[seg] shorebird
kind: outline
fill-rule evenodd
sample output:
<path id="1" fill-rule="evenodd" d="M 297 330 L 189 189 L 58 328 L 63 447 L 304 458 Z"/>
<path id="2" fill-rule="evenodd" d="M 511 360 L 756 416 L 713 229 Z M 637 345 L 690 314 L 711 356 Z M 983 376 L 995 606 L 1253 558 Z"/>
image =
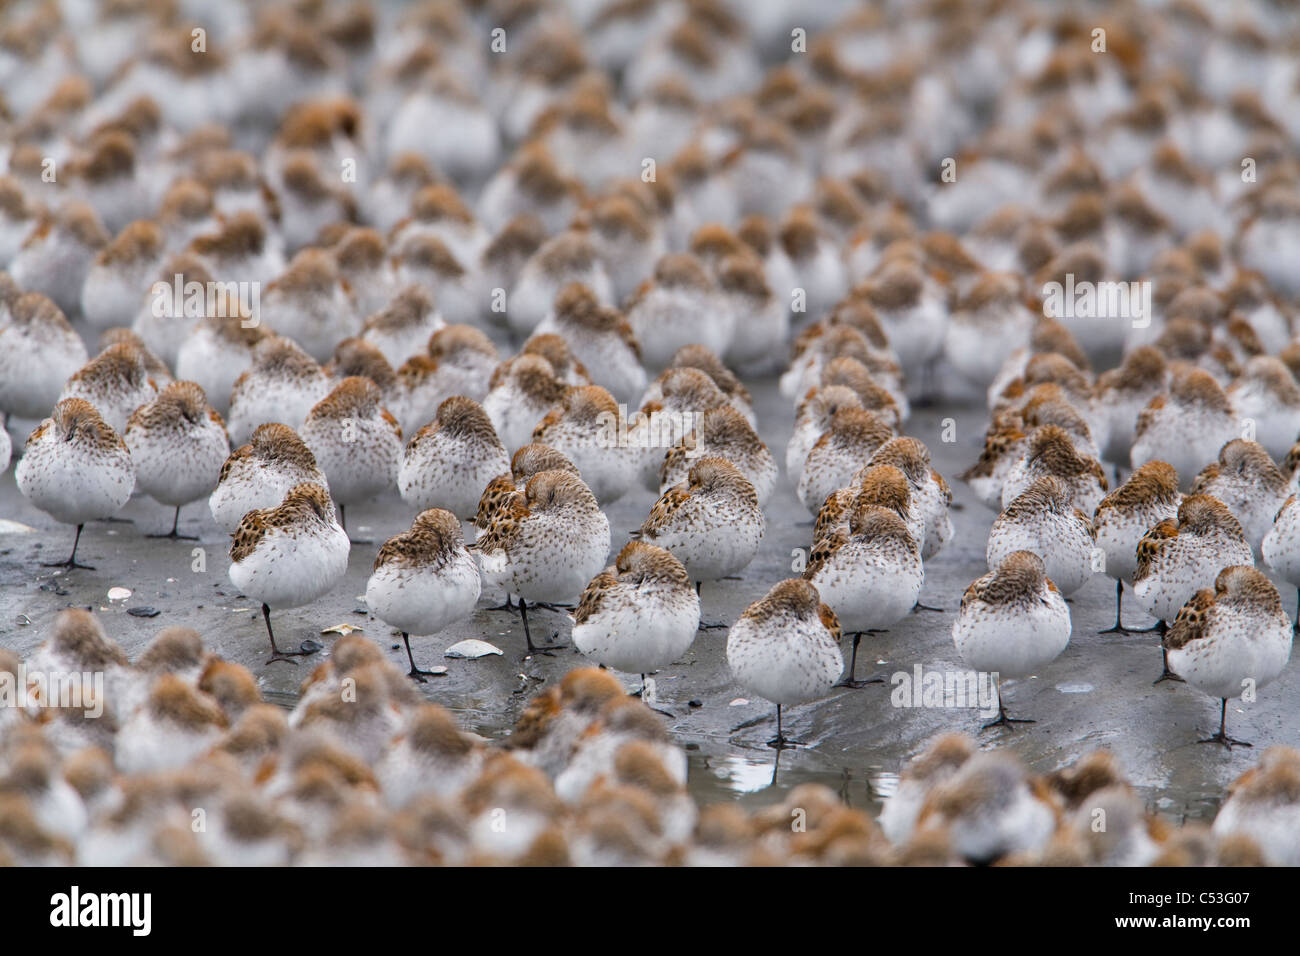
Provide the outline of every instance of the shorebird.
<path id="1" fill-rule="evenodd" d="M 335 518 L 334 507 L 327 491 L 319 485 L 306 483 L 294 486 L 276 508 L 253 510 L 244 516 L 232 537 L 230 579 L 242 592 L 260 603 L 272 651 L 268 664 L 310 654 L 316 650 L 281 651 L 276 644 L 270 618 L 271 605 L 286 609 L 308 604 L 329 591 L 345 575 L 351 543 Z"/>

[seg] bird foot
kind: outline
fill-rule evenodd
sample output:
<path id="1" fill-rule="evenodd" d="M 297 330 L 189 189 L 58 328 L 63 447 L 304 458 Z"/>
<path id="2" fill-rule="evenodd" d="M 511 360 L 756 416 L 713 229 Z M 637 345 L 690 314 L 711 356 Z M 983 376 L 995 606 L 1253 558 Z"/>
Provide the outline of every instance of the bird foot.
<path id="1" fill-rule="evenodd" d="M 796 748 L 800 746 L 805 746 L 804 742 L 793 740 L 780 735 L 772 738 L 766 742 L 767 746 L 773 749 L 779 750 Z"/>
<path id="2" fill-rule="evenodd" d="M 416 682 L 422 684 L 427 683 L 427 676 L 447 676 L 446 671 L 435 671 L 425 670 L 413 667 L 408 672 L 407 676 Z"/>
<path id="3" fill-rule="evenodd" d="M 913 606 L 912 610 L 913 612 L 922 611 L 930 612 L 945 613 L 944 609 L 942 608 L 926 605 L 919 602 Z"/>
<path id="4" fill-rule="evenodd" d="M 95 570 L 95 566 L 86 565 L 78 562 L 73 559 L 68 559 L 64 561 L 42 563 L 42 567 L 56 568 L 75 569 Z"/>
<path id="5" fill-rule="evenodd" d="M 183 540 L 195 541 L 200 540 L 198 535 L 184 535 L 175 531 L 167 533 L 155 534 L 149 534 L 144 537 L 151 539 L 160 539 Z"/>
<path id="6" fill-rule="evenodd" d="M 982 726 L 980 730 L 985 730 L 1000 726 L 1004 726 L 1008 729 L 1014 729 L 1013 725 L 1019 723 L 1036 723 L 1034 719 L 1013 718 L 1003 713 L 996 719 Z"/>
<path id="7" fill-rule="evenodd" d="M 1147 633 L 1156 630 L 1157 628 L 1136 629 L 1126 627 L 1120 624 L 1116 624 L 1110 628 L 1096 632 L 1100 635 L 1109 634 L 1120 634 L 1129 635 Z"/>
<path id="8" fill-rule="evenodd" d="M 1153 681 L 1153 686 L 1167 680 L 1182 683 L 1186 681 L 1181 677 L 1166 668 L 1160 677 Z"/>
<path id="9" fill-rule="evenodd" d="M 705 622 L 701 621 L 698 627 L 698 630 L 709 630 L 728 629 L 730 625 L 720 622 Z"/>
<path id="10" fill-rule="evenodd" d="M 551 657 L 555 656 L 555 651 L 569 648 L 572 645 L 564 644 L 551 644 L 544 647 L 540 647 L 529 644 L 527 650 L 527 655 L 541 655 Z"/>
<path id="11" fill-rule="evenodd" d="M 871 684 L 881 684 L 885 682 L 883 678 L 876 677 L 867 679 L 850 679 L 839 682 L 832 686 L 837 687 L 859 689 Z"/>
<path id="12" fill-rule="evenodd" d="M 1213 736 L 1199 740 L 1198 743 L 1217 743 L 1222 745 L 1230 751 L 1233 746 L 1253 747 L 1252 743 L 1240 740 L 1229 736 L 1224 732 L 1221 731 Z"/>

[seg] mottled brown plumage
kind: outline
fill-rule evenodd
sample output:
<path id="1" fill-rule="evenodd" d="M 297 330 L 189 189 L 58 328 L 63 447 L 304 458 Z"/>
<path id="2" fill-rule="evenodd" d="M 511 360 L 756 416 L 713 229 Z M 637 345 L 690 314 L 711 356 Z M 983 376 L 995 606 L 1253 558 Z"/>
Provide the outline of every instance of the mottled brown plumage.
<path id="1" fill-rule="evenodd" d="M 464 544 L 464 537 L 459 520 L 448 511 L 441 509 L 430 509 L 419 513 L 409 530 L 389 538 L 380 549 L 371 570 L 386 566 L 392 566 L 412 568 L 441 568 L 449 556 Z"/>
<path id="2" fill-rule="evenodd" d="M 334 521 L 334 507 L 328 493 L 320 485 L 305 483 L 292 488 L 280 506 L 272 509 L 257 509 L 246 514 L 232 536 L 233 541 L 229 554 L 232 561 L 237 563 L 253 553 L 266 534 L 273 529 L 284 529 L 293 528 L 304 520 L 313 519 L 322 523 L 328 523 Z"/>

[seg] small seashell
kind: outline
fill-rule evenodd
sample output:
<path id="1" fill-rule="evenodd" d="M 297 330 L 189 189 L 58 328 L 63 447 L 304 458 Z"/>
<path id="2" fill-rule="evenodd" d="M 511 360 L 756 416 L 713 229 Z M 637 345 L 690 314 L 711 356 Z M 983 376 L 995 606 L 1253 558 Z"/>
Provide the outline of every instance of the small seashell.
<path id="1" fill-rule="evenodd" d="M 446 649 L 445 656 L 449 658 L 464 659 L 475 659 L 490 655 L 503 655 L 503 650 L 487 642 L 475 639 L 468 639 L 459 642 Z"/>
<path id="2" fill-rule="evenodd" d="M 128 599 L 133 594 L 132 590 L 118 586 L 109 589 L 107 596 L 110 601 L 120 601 Z"/>
<path id="3" fill-rule="evenodd" d="M 365 629 L 349 623 L 342 623 L 322 630 L 320 634 L 336 634 L 340 636 L 347 636 L 354 632 L 360 632 Z"/>

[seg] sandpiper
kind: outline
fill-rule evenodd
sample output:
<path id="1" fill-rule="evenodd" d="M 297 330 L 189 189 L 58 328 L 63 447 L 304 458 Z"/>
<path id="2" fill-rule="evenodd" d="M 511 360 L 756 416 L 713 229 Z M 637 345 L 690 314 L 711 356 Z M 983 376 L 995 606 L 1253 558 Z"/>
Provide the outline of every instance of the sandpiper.
<path id="1" fill-rule="evenodd" d="M 516 492 L 501 504 L 487 532 L 472 545 L 479 553 L 483 581 L 518 596 L 528 652 L 551 653 L 533 644 L 527 621 L 527 601 L 553 603 L 575 597 L 604 566 L 609 552 L 609 523 L 589 488 L 577 476 L 565 471 L 543 471 L 530 479 L 522 493 Z"/>
<path id="2" fill-rule="evenodd" d="M 1176 519 L 1165 519 L 1150 529 L 1139 542 L 1134 580 L 1134 595 L 1141 609 L 1159 619 L 1161 637 L 1182 606 L 1200 590 L 1212 584 L 1224 566 L 1254 564 L 1251 549 L 1239 522 L 1222 502 L 1208 495 L 1188 495 L 1180 504 Z M 1166 647 L 1163 651 L 1165 666 L 1156 683 L 1166 680 L 1183 680 L 1169 668 L 1168 651 Z"/>
<path id="3" fill-rule="evenodd" d="M 92 569 L 76 562 L 76 551 L 85 522 L 114 515 L 127 501 L 135 484 L 136 470 L 125 442 L 103 419 L 93 405 L 81 399 L 71 398 L 58 402 L 53 411 L 27 438 L 23 456 L 14 470 L 18 490 L 36 506 L 62 523 L 76 525 L 76 537 L 68 560 L 51 566 Z"/>
<path id="4" fill-rule="evenodd" d="M 178 381 L 170 384 L 151 402 L 141 406 L 132 414 L 123 437 L 136 467 L 138 487 L 161 503 L 174 506 L 174 522 L 168 537 L 180 538 L 177 530 L 180 509 L 183 505 L 209 495 L 217 485 L 231 447 L 221 416 L 209 405 L 201 388 L 193 382 Z"/>
<path id="5" fill-rule="evenodd" d="M 1072 594 L 1086 584 L 1093 572 L 1094 531 L 1089 517 L 1074 506 L 1070 490 L 1059 478 L 1048 476 L 1038 479 L 1013 501 L 994 522 L 989 534 L 986 556 L 990 570 L 996 570 L 1011 553 L 1024 550 L 1037 554 L 1044 561 L 1047 575 L 1064 595 Z"/>
<path id="6" fill-rule="evenodd" d="M 701 415 L 694 430 L 683 436 L 682 440 L 668 450 L 660 469 L 660 494 L 685 479 L 693 462 L 701 457 L 721 457 L 733 463 L 753 484 L 760 504 L 764 505 L 776 487 L 778 469 L 774 458 L 755 430 L 740 412 L 729 405 L 708 410 Z"/>
<path id="7" fill-rule="evenodd" d="M 775 704 L 777 709 L 777 733 L 768 745 L 781 749 L 795 744 L 783 735 L 782 708 L 812 700 L 827 693 L 843 673 L 843 659 L 839 648 L 840 628 L 833 611 L 822 601 L 815 586 L 803 579 L 788 579 L 777 584 L 762 598 L 749 606 L 729 631 L 727 642 L 727 662 L 736 681 L 744 687 Z"/>
<path id="8" fill-rule="evenodd" d="M 1189 491 L 1196 476 L 1204 465 L 1215 460 L 1222 446 L 1240 435 L 1238 418 L 1227 395 L 1207 371 L 1187 366 L 1174 368 L 1168 394 L 1156 395 L 1138 416 L 1131 453 L 1132 464 L 1136 468 L 1152 460 L 1166 460 L 1178 472 L 1183 490 Z"/>
<path id="9" fill-rule="evenodd" d="M 1115 626 L 1100 633 L 1134 633 L 1122 624 L 1123 587 L 1126 581 L 1132 586 L 1137 564 L 1137 546 L 1147 531 L 1162 521 L 1175 519 L 1183 497 L 1178 490 L 1178 475 L 1167 462 L 1151 461 L 1138 468 L 1123 485 L 1107 495 L 1098 505 L 1093 517 L 1097 546 L 1105 552 L 1106 573 L 1116 579 L 1117 608 Z"/>
<path id="10" fill-rule="evenodd" d="M 858 687 L 873 681 L 858 681 L 855 676 L 857 650 L 863 634 L 886 630 L 907 615 L 917 601 L 924 579 L 920 546 L 898 514 L 863 500 L 855 509 L 850 520 L 849 533 L 835 532 L 815 545 L 804 578 L 815 585 L 824 602 L 833 609 L 842 629 L 854 637 L 849 674 L 843 686 Z"/>
<path id="11" fill-rule="evenodd" d="M 398 488 L 404 500 L 421 508 L 445 508 L 463 519 L 469 519 L 477 509 L 484 488 L 497 476 L 510 471 L 510 458 L 498 437 L 485 411 L 475 400 L 464 396 L 452 396 L 441 403 L 434 421 L 417 431 L 407 444 L 397 478 Z"/>
<path id="12" fill-rule="evenodd" d="M 480 581 L 477 565 L 465 546 L 460 521 L 451 511 L 431 509 L 419 513 L 408 531 L 390 538 L 380 549 L 366 587 L 366 604 L 382 620 L 401 631 L 410 666 L 409 676 L 421 683 L 433 672 L 416 668 L 410 649 L 410 634 L 421 636 L 437 633 L 450 624 L 471 615 L 480 593 Z"/>
<path id="13" fill-rule="evenodd" d="M 394 486 L 402 458 L 402 432 L 396 420 L 381 403 L 383 397 L 378 387 L 369 379 L 353 376 L 345 379 L 309 411 L 300 433 L 329 480 L 329 493 L 338 506 L 340 523 L 346 531 L 345 504 L 364 501 Z"/>
<path id="14" fill-rule="evenodd" d="M 861 407 L 842 407 L 833 415 L 830 425 L 808 453 L 796 489 L 800 501 L 815 516 L 830 493 L 850 484 L 853 476 L 885 442 L 894 436 L 892 430 L 881 419 Z"/>
<path id="15" fill-rule="evenodd" d="M 638 693 L 645 698 L 646 675 L 681 659 L 693 641 L 700 624 L 700 600 L 682 563 L 665 549 L 639 541 L 631 541 L 622 548 L 613 566 L 604 570 L 586 586 L 574 615 L 573 645 L 599 665 L 642 675 L 642 688 Z"/>
<path id="16" fill-rule="evenodd" d="M 609 391 L 597 385 L 567 388 L 558 404 L 538 422 L 532 433 L 532 441 L 553 448 L 566 456 L 578 467 L 585 481 L 603 506 L 620 499 L 632 486 L 638 477 L 640 454 L 626 439 L 626 424 L 619 406 Z"/>
<path id="17" fill-rule="evenodd" d="M 1223 446 L 1216 461 L 1206 466 L 1196 477 L 1192 493 L 1212 496 L 1223 502 L 1240 522 L 1252 549 L 1258 553 L 1265 537 L 1272 528 L 1276 514 L 1290 494 L 1289 477 L 1278 468 L 1263 446 L 1253 441 L 1234 439 Z"/>
<path id="18" fill-rule="evenodd" d="M 350 544 L 346 533 L 335 520 L 334 507 L 327 491 L 317 484 L 303 483 L 290 490 L 280 505 L 274 508 L 253 510 L 244 516 L 232 537 L 230 579 L 242 592 L 260 603 L 272 650 L 268 663 L 283 661 L 293 662 L 293 657 L 314 653 L 316 649 L 281 651 L 276 644 L 270 620 L 271 605 L 284 609 L 302 606 L 327 593 L 346 573 Z"/>
<path id="19" fill-rule="evenodd" d="M 1020 550 L 1010 553 L 991 571 L 970 585 L 963 596 L 958 617 L 953 626 L 953 640 L 964 661 L 975 670 L 998 675 L 999 717 L 984 727 L 1005 726 L 1032 720 L 1008 717 L 1000 688 L 1000 677 L 1020 677 L 1030 674 L 1058 657 L 1068 644 L 1072 628 L 1069 610 L 1060 591 L 1048 577 L 1043 559 L 1033 552 Z"/>
<path id="20" fill-rule="evenodd" d="M 85 345 L 54 302 L 40 293 L 27 293 L 14 300 L 7 310 L 8 320 L 0 324 L 0 408 L 15 416 L 28 419 L 40 419 L 57 403 L 65 382 L 87 363 L 88 357 Z"/>
<path id="21" fill-rule="evenodd" d="M 706 457 L 697 460 L 692 466 L 685 481 L 668 490 L 655 504 L 638 533 L 646 542 L 665 548 L 681 561 L 697 585 L 706 580 L 715 580 L 734 575 L 748 566 L 756 554 L 766 529 L 766 520 L 753 486 L 735 466 L 722 458 Z"/>
<path id="22" fill-rule="evenodd" d="M 310 450 L 295 431 L 280 423 L 269 423 L 260 426 L 255 430 L 248 443 L 237 448 L 221 466 L 216 487 L 209 498 L 209 508 L 218 526 L 227 533 L 233 533 L 244 515 L 255 509 L 268 509 L 276 507 L 294 486 L 305 483 L 312 483 L 328 489 L 328 483 Z"/>
<path id="23" fill-rule="evenodd" d="M 1185 604 L 1162 640 L 1169 666 L 1178 675 L 1207 694 L 1221 699 L 1221 723 L 1217 733 L 1200 741 L 1220 743 L 1227 748 L 1250 744 L 1226 735 L 1226 708 L 1228 699 L 1256 691 L 1277 678 L 1289 659 L 1292 642 L 1292 622 L 1283 610 L 1277 590 L 1264 574 L 1249 566 L 1234 565 L 1223 568 L 1216 577 L 1213 590 L 1204 588 Z"/>

